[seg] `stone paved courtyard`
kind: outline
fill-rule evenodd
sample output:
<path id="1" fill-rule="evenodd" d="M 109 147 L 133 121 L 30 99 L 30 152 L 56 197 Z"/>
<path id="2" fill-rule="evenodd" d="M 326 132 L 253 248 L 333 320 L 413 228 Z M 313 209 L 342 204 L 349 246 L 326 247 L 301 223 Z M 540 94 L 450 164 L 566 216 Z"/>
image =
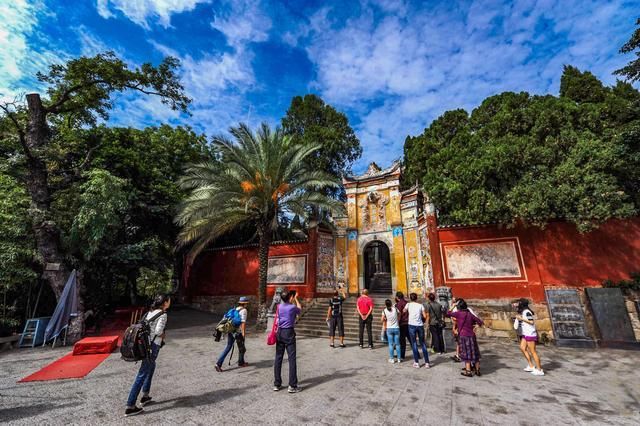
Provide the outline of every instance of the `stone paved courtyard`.
<path id="1" fill-rule="evenodd" d="M 481 341 L 483 377 L 466 378 L 459 375 L 460 364 L 453 363 L 448 357 L 432 357 L 433 368 L 416 370 L 408 363 L 388 365 L 386 347 L 379 344 L 374 351 L 360 349 L 352 344 L 346 349 L 331 349 L 324 339 L 298 339 L 300 394 L 271 391 L 274 348 L 266 345 L 264 337 L 255 335 L 247 339 L 247 357 L 250 367 L 217 373 L 213 370 L 214 359 L 222 349 L 224 342 L 215 343 L 209 334 L 217 316 L 189 310 L 170 311 L 167 344 L 160 354 L 152 391 L 155 403 L 144 408 L 146 413 L 124 420 L 124 403 L 138 366 L 120 360 L 116 353 L 83 379 L 18 384 L 16 381 L 67 352 L 69 348 L 18 350 L 0 353 L 0 423 L 21 424 L 295 424 L 436 424 L 441 425 L 488 424 L 621 424 L 636 425 L 640 423 L 640 374 L 637 369 L 640 353 L 631 351 L 542 348 L 540 352 L 548 375 L 536 378 L 522 371 L 524 363 L 514 341 Z"/>

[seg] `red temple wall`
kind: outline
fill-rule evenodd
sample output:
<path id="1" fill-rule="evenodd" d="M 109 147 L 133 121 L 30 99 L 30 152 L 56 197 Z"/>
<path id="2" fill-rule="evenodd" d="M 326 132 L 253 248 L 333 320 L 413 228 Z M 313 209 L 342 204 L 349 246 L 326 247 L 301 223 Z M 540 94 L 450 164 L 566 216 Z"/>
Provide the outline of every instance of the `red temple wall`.
<path id="1" fill-rule="evenodd" d="M 198 256 L 191 268 L 185 275 L 185 292 L 189 297 L 200 296 L 257 295 L 259 267 L 258 254 L 258 247 L 251 247 L 224 249 L 207 251 Z M 315 282 L 315 262 L 311 261 L 313 251 L 310 248 L 311 242 L 295 242 L 291 243 L 272 245 L 269 251 L 269 257 L 302 255 L 307 256 L 306 265 L 306 281 L 301 283 L 281 284 L 269 284 L 267 288 L 267 295 L 272 296 L 276 287 L 281 286 L 296 290 L 303 297 L 313 297 L 313 290 Z"/>
<path id="2" fill-rule="evenodd" d="M 470 280 L 464 283 L 445 279 L 445 285 L 450 286 L 455 296 L 473 299 L 488 299 L 528 297 L 537 302 L 545 301 L 544 286 L 571 287 L 600 286 L 603 280 L 608 279 L 619 280 L 628 279 L 631 272 L 640 271 L 640 217 L 627 220 L 612 220 L 592 232 L 580 234 L 572 224 L 564 222 L 552 222 L 543 230 L 533 227 L 519 227 L 508 229 L 492 226 L 438 229 L 439 249 L 446 245 L 477 240 L 498 241 L 502 239 L 515 238 L 519 243 L 522 265 L 527 276 L 514 281 L 489 279 L 481 280 Z M 445 259 L 438 265 L 433 268 L 440 268 L 446 278 Z"/>

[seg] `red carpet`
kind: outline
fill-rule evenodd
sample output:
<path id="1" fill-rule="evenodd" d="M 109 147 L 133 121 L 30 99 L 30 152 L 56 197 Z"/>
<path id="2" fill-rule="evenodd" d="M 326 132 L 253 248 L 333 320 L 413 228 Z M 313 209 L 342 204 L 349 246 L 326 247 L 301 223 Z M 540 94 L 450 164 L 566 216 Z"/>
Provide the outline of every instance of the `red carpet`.
<path id="1" fill-rule="evenodd" d="M 108 354 L 112 352 L 117 347 L 119 336 L 115 335 L 103 336 L 85 337 L 74 344 L 73 355 L 77 356 L 81 355 Z"/>
<path id="2" fill-rule="evenodd" d="M 108 353 L 74 356 L 72 352 L 51 363 L 35 373 L 20 380 L 19 382 L 44 381 L 51 380 L 77 378 L 81 378 L 85 376 L 89 373 L 107 358 L 111 354 Z"/>

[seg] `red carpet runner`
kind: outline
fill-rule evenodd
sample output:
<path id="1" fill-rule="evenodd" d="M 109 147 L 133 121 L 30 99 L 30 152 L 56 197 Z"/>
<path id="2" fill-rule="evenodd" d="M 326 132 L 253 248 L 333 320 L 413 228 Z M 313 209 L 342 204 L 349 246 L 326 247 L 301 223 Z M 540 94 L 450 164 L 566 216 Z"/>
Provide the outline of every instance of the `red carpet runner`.
<path id="1" fill-rule="evenodd" d="M 110 356 L 110 353 L 83 355 L 74 356 L 72 352 L 46 366 L 40 370 L 20 380 L 20 382 L 42 381 L 63 379 L 80 378 L 84 377 Z"/>

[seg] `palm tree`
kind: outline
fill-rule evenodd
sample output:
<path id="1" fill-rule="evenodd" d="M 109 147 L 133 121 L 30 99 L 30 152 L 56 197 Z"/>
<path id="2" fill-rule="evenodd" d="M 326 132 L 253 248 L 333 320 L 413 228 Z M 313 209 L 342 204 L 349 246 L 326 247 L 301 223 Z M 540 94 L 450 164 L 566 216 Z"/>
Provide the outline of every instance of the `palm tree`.
<path id="1" fill-rule="evenodd" d="M 215 137 L 213 141 L 214 148 L 219 155 L 219 162 L 210 161 L 189 165 L 180 181 L 181 187 L 189 191 L 189 195 L 181 205 L 175 221 L 182 229 L 178 236 L 178 246 L 189 247 L 188 261 L 192 262 L 199 253 L 217 238 L 235 229 L 248 225 L 255 227 L 259 241 L 258 325 L 266 325 L 266 293 L 269 245 L 280 218 L 294 215 L 307 216 L 311 207 L 335 210 L 343 209 L 341 203 L 321 193 L 321 189 L 339 186 L 338 178 L 322 171 L 308 169 L 304 160 L 320 148 L 319 144 L 296 144 L 277 127 L 274 132 L 264 122 L 255 134 L 244 124 L 229 129 L 235 143 L 223 136 Z"/>

